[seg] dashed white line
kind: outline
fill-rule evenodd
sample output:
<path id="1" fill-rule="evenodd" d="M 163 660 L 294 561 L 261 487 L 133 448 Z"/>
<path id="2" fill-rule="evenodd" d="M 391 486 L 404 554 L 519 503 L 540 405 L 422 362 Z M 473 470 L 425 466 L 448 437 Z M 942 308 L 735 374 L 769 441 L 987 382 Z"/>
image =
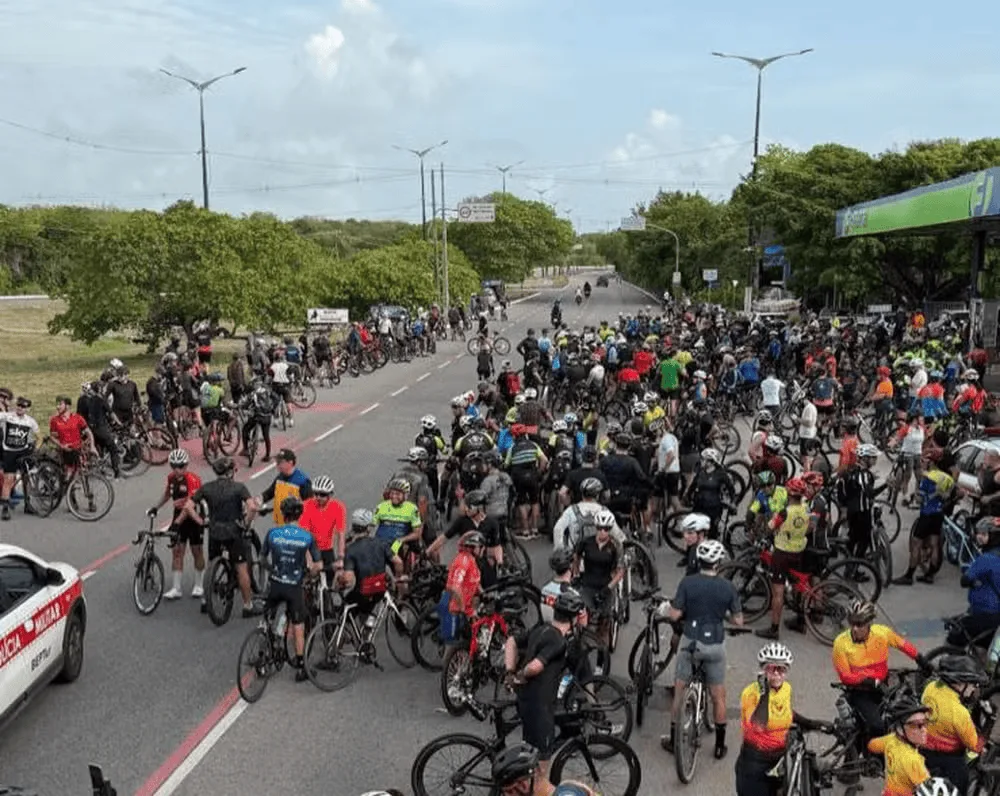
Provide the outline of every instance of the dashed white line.
<path id="1" fill-rule="evenodd" d="M 86 580 L 96 574 L 97 570 L 90 570 L 81 574 L 81 579 Z"/>
<path id="2" fill-rule="evenodd" d="M 464 353 L 460 353 L 453 358 L 453 361 L 459 361 L 463 359 L 465 355 Z"/>
<path id="3" fill-rule="evenodd" d="M 391 393 L 391 397 L 396 397 L 404 392 L 410 388 L 406 384 L 395 391 Z"/>
<path id="4" fill-rule="evenodd" d="M 377 408 L 380 404 L 376 402 L 366 408 L 359 413 L 359 415 L 365 415 L 370 412 Z"/>
<path id="5" fill-rule="evenodd" d="M 438 371 L 439 370 L 443 369 L 452 363 L 449 361 L 445 361 L 437 366 Z"/>
<path id="6" fill-rule="evenodd" d="M 428 372 L 427 372 L 418 377 L 416 381 L 420 382 L 430 377 L 432 373 Z"/>
<path id="7" fill-rule="evenodd" d="M 338 424 L 314 438 L 314 442 L 320 442 L 334 433 L 338 431 L 343 428 L 343 424 Z"/>
<path id="8" fill-rule="evenodd" d="M 255 479 L 265 474 L 276 467 L 276 463 L 271 463 L 265 467 L 253 473 L 250 477 L 251 480 Z"/>

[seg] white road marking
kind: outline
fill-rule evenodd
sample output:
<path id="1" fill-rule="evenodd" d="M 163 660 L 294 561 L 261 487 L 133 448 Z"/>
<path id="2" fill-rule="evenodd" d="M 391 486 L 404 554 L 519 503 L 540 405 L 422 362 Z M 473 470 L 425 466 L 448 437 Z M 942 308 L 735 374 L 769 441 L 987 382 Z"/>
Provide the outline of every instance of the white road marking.
<path id="1" fill-rule="evenodd" d="M 338 431 L 343 428 L 343 424 L 339 424 L 326 431 L 314 438 L 314 442 L 320 442 L 334 433 Z"/>
<path id="2" fill-rule="evenodd" d="M 418 383 L 430 377 L 432 373 L 428 372 L 427 372 L 418 377 L 416 381 L 418 382 Z"/>
<path id="3" fill-rule="evenodd" d="M 81 579 L 86 580 L 96 574 L 97 570 L 91 570 L 81 574 Z"/>
<path id="4" fill-rule="evenodd" d="M 396 397 L 404 392 L 410 388 L 406 384 L 395 391 L 391 393 L 391 397 Z"/>
<path id="5" fill-rule="evenodd" d="M 242 698 L 235 703 L 205 737 L 172 773 L 156 792 L 155 796 L 170 796 L 177 791 L 186 778 L 205 757 L 245 710 L 249 706 Z"/>
<path id="6" fill-rule="evenodd" d="M 366 408 L 359 413 L 359 415 L 365 415 L 370 412 L 377 408 L 380 404 L 376 402 Z"/>
<path id="7" fill-rule="evenodd" d="M 255 479 L 265 474 L 276 467 L 276 463 L 271 463 L 265 467 L 253 473 L 250 477 L 251 480 Z"/>
<path id="8" fill-rule="evenodd" d="M 445 361 L 437 366 L 437 369 L 440 370 L 446 367 L 450 364 L 450 361 Z"/>
<path id="9" fill-rule="evenodd" d="M 460 353 L 453 358 L 453 361 L 459 361 L 464 358 L 465 354 L 464 353 Z"/>

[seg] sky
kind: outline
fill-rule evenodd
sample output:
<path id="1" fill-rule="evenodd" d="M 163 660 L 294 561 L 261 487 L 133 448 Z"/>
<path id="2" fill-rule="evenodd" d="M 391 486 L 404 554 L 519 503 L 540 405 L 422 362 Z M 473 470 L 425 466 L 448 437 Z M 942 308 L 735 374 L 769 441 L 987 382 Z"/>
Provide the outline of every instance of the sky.
<path id="1" fill-rule="evenodd" d="M 220 81 L 204 91 L 211 208 L 235 214 L 265 211 L 287 218 L 299 216 L 421 220 L 419 160 L 408 152 L 448 140 L 426 157 L 427 172 L 445 163 L 445 206 L 502 188 L 499 167 L 514 164 L 507 174 L 507 191 L 552 204 L 581 231 L 606 230 L 662 188 L 725 198 L 751 167 L 756 71 L 743 61 L 712 57 L 712 50 L 761 57 L 812 47 L 815 52 L 775 63 L 764 72 L 760 146 L 778 143 L 798 149 L 833 141 L 875 153 L 919 139 L 986 137 L 1000 130 L 1000 107 L 990 102 L 1000 71 L 988 54 L 993 43 L 984 0 L 965 2 L 959 15 L 924 0 L 883 0 L 865 5 L 732 0 L 703 3 L 649 0 L 313 0 L 0 0 L 0 204 L 77 204 L 160 209 L 183 197 L 201 202 L 198 92 L 162 69 L 200 81 L 246 66 L 246 71 Z M 426 174 L 426 205 L 430 213 L 432 184 Z"/>

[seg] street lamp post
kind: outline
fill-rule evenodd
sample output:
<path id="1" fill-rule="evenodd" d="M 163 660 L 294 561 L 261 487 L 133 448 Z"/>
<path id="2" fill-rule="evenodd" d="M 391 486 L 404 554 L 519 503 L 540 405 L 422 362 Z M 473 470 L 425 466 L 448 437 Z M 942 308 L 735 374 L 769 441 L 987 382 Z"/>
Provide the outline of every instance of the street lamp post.
<path id="1" fill-rule="evenodd" d="M 526 161 L 522 160 L 515 163 L 504 166 L 494 166 L 502 174 L 502 194 L 506 195 L 506 183 L 507 173 L 515 167 L 521 165 Z"/>
<path id="2" fill-rule="evenodd" d="M 784 53 L 765 58 L 756 58 L 747 56 L 713 51 L 712 55 L 721 58 L 740 60 L 754 67 L 757 71 L 755 120 L 754 125 L 753 152 L 751 179 L 756 179 L 758 164 L 761 108 L 762 78 L 763 73 L 766 68 L 777 61 L 791 57 L 796 57 L 813 52 L 813 48 L 808 48 L 797 51 Z M 748 285 L 759 288 L 759 275 L 756 267 L 756 248 L 752 221 L 748 226 L 748 244 L 755 252 L 751 256 L 751 273 Z"/>
<path id="3" fill-rule="evenodd" d="M 638 215 L 633 217 L 634 224 L 624 231 L 643 231 L 647 229 L 654 229 L 671 235 L 675 241 L 675 265 L 673 281 L 674 285 L 680 285 L 679 256 L 680 243 L 678 235 L 672 230 L 659 225 L 648 222 L 644 216 Z"/>
<path id="4" fill-rule="evenodd" d="M 548 188 L 544 189 L 539 189 L 531 188 L 538 196 L 540 202 L 544 202 L 544 198 L 547 193 L 552 189 Z"/>
<path id="5" fill-rule="evenodd" d="M 222 74 L 205 81 L 199 82 L 184 76 L 173 73 L 161 67 L 160 71 L 173 78 L 184 81 L 198 91 L 199 97 L 200 125 L 203 199 L 203 206 L 205 210 L 209 208 L 208 174 L 207 161 L 206 134 L 204 107 L 204 93 L 206 89 L 223 78 L 236 75 L 246 70 L 246 67 L 240 67 L 232 71 Z"/>
<path id="6" fill-rule="evenodd" d="M 423 239 L 427 238 L 426 197 L 424 163 L 425 156 L 434 149 L 444 146 L 448 143 L 448 139 L 445 139 L 440 142 L 429 147 L 420 150 L 402 147 L 394 144 L 391 146 L 397 150 L 411 153 L 419 159 L 419 169 L 421 196 L 422 218 L 422 229 Z"/>

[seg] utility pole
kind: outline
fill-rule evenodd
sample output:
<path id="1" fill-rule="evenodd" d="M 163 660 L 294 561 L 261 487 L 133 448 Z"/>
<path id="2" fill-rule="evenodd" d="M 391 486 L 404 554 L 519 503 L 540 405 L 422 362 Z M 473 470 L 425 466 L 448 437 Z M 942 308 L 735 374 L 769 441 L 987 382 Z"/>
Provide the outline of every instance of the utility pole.
<path id="1" fill-rule="evenodd" d="M 199 97 L 199 110 L 201 147 L 200 151 L 202 171 L 203 207 L 209 209 L 208 171 L 207 162 L 206 132 L 204 108 L 204 93 L 206 89 L 223 78 L 236 75 L 246 70 L 246 67 L 240 67 L 232 71 L 222 74 L 203 82 L 199 82 L 187 77 L 173 73 L 161 67 L 160 71 L 170 77 L 184 81 L 198 91 Z"/>
<path id="2" fill-rule="evenodd" d="M 440 296 L 442 282 L 439 264 L 439 252 L 438 237 L 433 223 L 436 219 L 436 182 L 434 169 L 432 169 L 430 177 L 431 187 L 432 211 L 432 236 L 434 244 L 434 269 L 433 267 L 435 292 Z"/>
<path id="3" fill-rule="evenodd" d="M 447 222 L 446 213 L 444 167 L 443 161 L 440 166 L 441 203 L 442 225 L 442 269 L 444 298 L 445 306 L 450 307 L 450 292 L 448 266 Z"/>
<path id="4" fill-rule="evenodd" d="M 425 156 L 434 149 L 444 146 L 449 142 L 447 138 L 438 143 L 420 150 L 407 148 L 393 144 L 392 147 L 400 151 L 409 152 L 414 155 L 419 159 L 419 170 L 422 214 L 422 236 L 426 240 L 427 234 L 426 195 L 425 189 L 424 160 Z"/>

